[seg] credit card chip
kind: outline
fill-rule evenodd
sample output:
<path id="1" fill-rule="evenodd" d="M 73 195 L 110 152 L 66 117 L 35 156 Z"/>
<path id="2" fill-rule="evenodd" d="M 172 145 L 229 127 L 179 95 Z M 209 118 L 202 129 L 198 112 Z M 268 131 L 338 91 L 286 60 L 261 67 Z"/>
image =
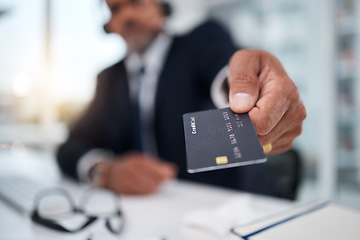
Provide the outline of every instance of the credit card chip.
<path id="1" fill-rule="evenodd" d="M 227 164 L 228 163 L 228 159 L 227 156 L 220 156 L 216 157 L 216 164 L 219 165 Z"/>

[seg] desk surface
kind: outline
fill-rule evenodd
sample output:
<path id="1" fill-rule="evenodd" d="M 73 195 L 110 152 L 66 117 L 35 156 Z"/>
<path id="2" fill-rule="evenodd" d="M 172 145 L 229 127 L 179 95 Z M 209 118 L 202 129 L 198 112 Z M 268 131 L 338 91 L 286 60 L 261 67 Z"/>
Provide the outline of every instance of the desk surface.
<path id="1" fill-rule="evenodd" d="M 244 193 L 220 188 L 180 181 L 174 181 L 163 185 L 161 189 L 155 194 L 148 196 L 127 196 L 121 197 L 121 203 L 126 219 L 126 225 L 120 238 L 134 240 L 146 240 L 150 237 L 158 237 L 163 236 L 170 240 L 185 239 L 189 240 L 194 239 L 198 240 L 205 239 L 219 239 L 219 238 L 201 230 L 196 229 L 186 226 L 183 222 L 183 216 L 190 211 L 201 208 L 210 208 L 217 207 L 225 201 L 233 197 L 239 196 Z M 24 216 L 0 200 L 0 239 L 54 239 L 70 235 L 60 234 L 32 223 L 28 217 Z M 55 173 L 57 172 L 51 159 L 45 161 L 38 157 L 34 157 L 31 163 L 33 173 L 25 175 L 28 177 L 37 176 L 36 169 L 42 171 L 46 168 L 49 176 L 44 175 L 41 179 L 47 181 L 52 181 L 70 190 L 75 196 L 80 194 L 86 186 L 80 186 L 68 180 L 61 179 L 60 177 L 54 177 Z M 253 196 L 253 203 L 267 215 L 290 207 L 292 203 L 287 201 L 260 196 Z M 9 174 L 15 169 L 10 169 L 12 164 L 17 161 L 24 165 L 24 159 L 3 158 L 5 155 L 0 153 L 2 160 L 0 164 L 0 175 Z M 105 231 L 102 223 L 96 224 L 89 230 L 94 232 L 93 239 L 119 239 L 119 237 L 112 236 Z M 239 239 L 230 234 L 220 239 Z M 11 159 L 11 164 L 6 164 L 7 168 L 2 168 L 6 162 Z M 23 166 L 19 174 L 24 175 L 25 171 Z"/>

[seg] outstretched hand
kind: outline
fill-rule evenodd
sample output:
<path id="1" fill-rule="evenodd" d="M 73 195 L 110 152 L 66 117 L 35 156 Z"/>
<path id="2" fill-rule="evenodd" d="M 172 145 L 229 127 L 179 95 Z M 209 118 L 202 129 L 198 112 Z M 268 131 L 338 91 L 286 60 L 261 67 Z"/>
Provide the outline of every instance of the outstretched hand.
<path id="1" fill-rule="evenodd" d="M 229 74 L 228 79 L 230 108 L 237 113 L 243 113 L 248 112 L 259 138 L 260 142 L 269 151 L 263 150 L 269 155 L 276 154 L 288 150 L 292 145 L 295 138 L 302 133 L 302 122 L 306 117 L 306 110 L 300 98 L 297 88 L 292 80 L 288 76 L 282 65 L 276 57 L 267 52 L 259 50 L 240 50 L 233 55 L 229 64 Z"/>

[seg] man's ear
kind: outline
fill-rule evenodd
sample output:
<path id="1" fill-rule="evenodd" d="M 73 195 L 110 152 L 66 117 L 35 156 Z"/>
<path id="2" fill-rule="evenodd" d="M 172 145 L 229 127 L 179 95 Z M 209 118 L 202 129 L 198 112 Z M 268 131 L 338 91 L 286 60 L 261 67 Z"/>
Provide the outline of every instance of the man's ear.
<path id="1" fill-rule="evenodd" d="M 168 1 L 164 0 L 157 0 L 159 3 L 161 5 L 164 16 L 167 17 L 171 16 L 172 12 L 172 10 L 173 10 L 171 5 Z"/>
<path id="2" fill-rule="evenodd" d="M 106 33 L 110 33 L 110 31 L 109 24 L 107 23 L 103 25 L 103 28 Z"/>
<path id="3" fill-rule="evenodd" d="M 167 17 L 171 16 L 172 12 L 172 8 L 170 4 L 171 3 L 166 2 L 162 2 L 161 4 L 162 6 L 164 15 Z"/>

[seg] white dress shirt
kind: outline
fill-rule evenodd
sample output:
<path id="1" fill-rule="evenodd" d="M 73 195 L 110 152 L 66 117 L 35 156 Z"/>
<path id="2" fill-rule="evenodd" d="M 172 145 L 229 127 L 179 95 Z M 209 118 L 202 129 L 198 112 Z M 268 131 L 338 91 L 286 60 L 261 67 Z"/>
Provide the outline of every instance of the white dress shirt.
<path id="1" fill-rule="evenodd" d="M 142 134 L 141 139 L 144 152 L 149 153 L 156 156 L 157 154 L 156 142 L 155 138 L 154 129 L 152 125 L 154 120 L 155 97 L 156 95 L 159 76 L 162 70 L 167 54 L 172 42 L 172 38 L 164 33 L 160 33 L 142 56 L 135 52 L 131 52 L 125 60 L 125 65 L 127 72 L 130 89 L 131 99 L 139 98 L 138 99 L 140 110 L 140 131 Z M 146 69 L 139 80 L 139 71 L 142 67 Z"/>

